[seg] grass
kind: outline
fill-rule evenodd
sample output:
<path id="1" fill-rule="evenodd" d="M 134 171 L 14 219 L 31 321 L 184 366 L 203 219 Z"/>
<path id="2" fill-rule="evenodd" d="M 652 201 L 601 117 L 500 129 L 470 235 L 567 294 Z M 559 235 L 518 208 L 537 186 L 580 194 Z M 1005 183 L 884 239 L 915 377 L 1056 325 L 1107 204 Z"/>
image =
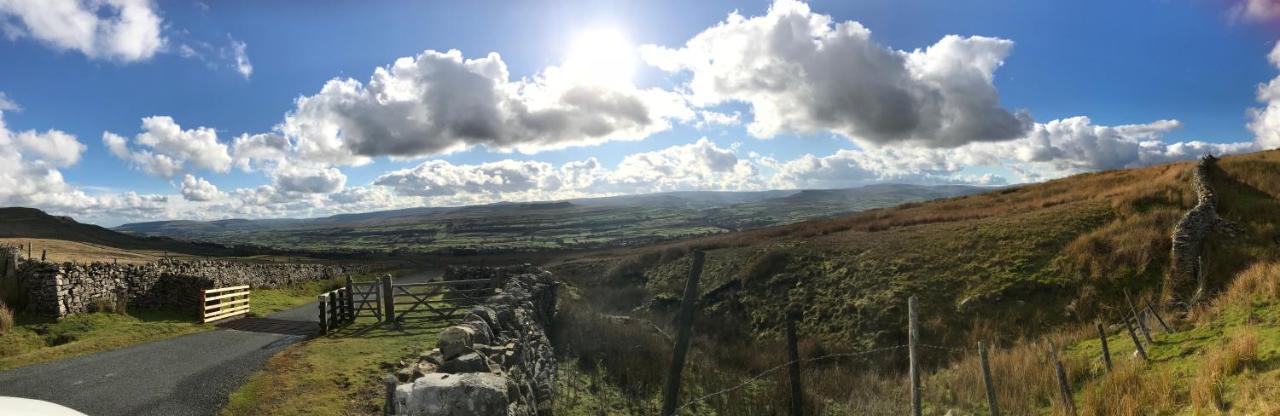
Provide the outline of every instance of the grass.
<path id="1" fill-rule="evenodd" d="M 407 253 L 430 253 L 448 255 L 523 253 L 552 250 L 573 250 L 642 245 L 654 242 L 724 233 L 735 230 L 782 224 L 974 191 L 968 188 L 919 187 L 890 189 L 874 188 L 850 191 L 813 191 L 791 198 L 778 198 L 742 203 L 726 200 L 715 202 L 688 200 L 673 196 L 670 201 L 607 205 L 561 202 L 473 206 L 380 219 L 370 219 L 353 223 L 340 221 L 271 226 L 258 223 L 186 226 L 173 224 L 160 228 L 140 227 L 138 231 L 179 238 L 233 244 L 248 243 L 290 250 Z"/>
<path id="2" fill-rule="evenodd" d="M 127 314 L 103 313 L 80 314 L 57 320 L 20 317 L 13 329 L 0 334 L 0 371 L 28 365 L 115 349 L 146 342 L 207 330 L 212 327 L 195 323 L 189 315 L 166 311 L 134 311 Z"/>
<path id="3" fill-rule="evenodd" d="M 132 345 L 214 329 L 214 324 L 200 324 L 191 314 L 165 310 L 126 311 L 117 305 L 103 305 L 95 308 L 103 312 L 72 315 L 58 320 L 42 317 L 21 315 L 14 317 L 5 313 L 9 310 L 0 303 L 0 371 L 23 366 L 122 348 Z M 334 286 L 336 281 L 306 282 L 286 288 L 254 290 L 252 296 L 253 314 L 264 315 L 299 306 L 316 300 L 316 295 Z M 5 328 L 7 319 L 15 319 L 9 328 Z"/>
<path id="4" fill-rule="evenodd" d="M 39 259 L 43 251 L 48 261 L 57 263 L 68 262 L 88 263 L 93 262 L 114 262 L 136 264 L 151 262 L 166 257 L 185 259 L 198 258 L 187 254 L 157 250 L 135 250 L 121 249 L 98 244 L 83 242 L 53 239 L 33 238 L 0 238 L 0 245 L 8 244 L 22 247 L 22 255 L 26 258 L 28 246 L 31 246 L 31 253 L 34 258 Z"/>
<path id="5" fill-rule="evenodd" d="M 1135 169 L 1092 173 L 1000 191 L 869 211 L 847 216 L 637 248 L 565 256 L 550 265 L 595 312 L 648 320 L 669 331 L 693 249 L 708 253 L 701 284 L 702 307 L 692 353 L 706 358 L 686 383 L 690 395 L 736 384 L 783 359 L 778 343 L 784 310 L 798 305 L 805 314 L 799 331 L 810 345 L 808 354 L 864 351 L 904 343 L 906 297 L 920 296 L 923 343 L 943 347 L 923 353 L 929 410 L 940 415 L 951 409 L 965 415 L 985 410 L 985 398 L 971 347 L 981 340 L 993 346 L 991 361 L 999 378 L 997 391 L 1009 414 L 1059 414 L 1058 385 L 1047 360 L 1049 343 L 1057 345 L 1083 412 L 1121 414 L 1190 411 L 1190 385 L 1204 360 L 1230 360 L 1206 356 L 1206 351 L 1227 348 L 1228 329 L 1279 314 L 1275 308 L 1206 316 L 1198 326 L 1182 321 L 1180 333 L 1156 333 L 1157 343 L 1148 350 L 1156 366 L 1130 362 L 1134 347 L 1127 334 L 1112 326 L 1109 343 L 1119 365 L 1109 376 L 1099 363 L 1094 319 L 1117 322 L 1126 289 L 1141 303 L 1148 300 L 1158 305 L 1186 298 L 1169 276 L 1171 229 L 1196 199 L 1189 183 L 1194 163 L 1185 162 Z M 1224 157 L 1212 174 L 1220 215 L 1241 225 L 1240 235 L 1211 234 L 1204 257 L 1211 290 L 1253 298 L 1253 289 L 1230 289 L 1231 280 L 1275 294 L 1280 284 L 1245 271 L 1254 263 L 1280 261 L 1274 236 L 1280 235 L 1280 177 L 1280 150 Z M 809 371 L 823 375 L 810 395 L 814 413 L 900 414 L 902 354 L 891 353 L 871 359 L 814 364 Z M 1213 380 L 1230 408 L 1260 409 L 1258 402 L 1242 408 L 1242 394 L 1263 397 L 1278 390 L 1252 378 L 1253 368 L 1268 368 L 1268 340 L 1280 332 L 1260 324 L 1257 329 L 1259 363 L 1239 372 L 1221 371 Z M 734 414 L 787 402 L 779 380 L 763 379 L 731 396 L 735 402 L 710 403 L 706 414 Z M 586 375 L 617 384 L 612 374 L 635 374 L 651 371 L 619 360 L 595 360 L 608 368 Z M 646 345 L 634 337 L 608 341 L 625 347 Z M 570 356 L 566 361 L 591 370 L 591 362 Z M 884 392 L 873 394 L 855 401 L 849 392 Z M 645 393 L 626 400 L 644 403 L 652 398 Z M 1100 389 L 1123 392 L 1116 397 L 1099 393 Z M 734 350 L 751 351 L 743 358 Z"/>
<path id="6" fill-rule="evenodd" d="M 269 360 L 266 366 L 230 396 L 228 405 L 223 409 L 222 415 L 328 415 L 381 414 L 384 397 L 381 377 L 398 369 L 400 360 L 412 357 L 434 346 L 437 335 L 444 325 L 422 323 L 405 325 L 402 332 L 374 323 L 372 318 L 365 317 L 348 326 L 324 336 L 292 346 Z"/>
<path id="7" fill-rule="evenodd" d="M 1100 342 L 1095 337 L 1056 335 L 1067 341 L 1064 354 L 1071 377 L 1076 401 L 1083 415 L 1115 415 L 1248 414 L 1273 414 L 1280 409 L 1274 402 L 1280 374 L 1280 298 L 1270 289 L 1280 282 L 1280 262 L 1263 262 L 1239 273 L 1225 291 L 1175 333 L 1156 331 L 1154 344 L 1146 347 L 1151 361 L 1145 362 L 1133 357 L 1134 346 L 1123 331 L 1112 332 L 1108 339 L 1115 367 L 1107 373 L 1100 363 Z M 976 414 L 985 409 L 980 382 L 975 384 L 978 368 L 971 364 L 973 357 L 967 357 L 933 374 L 932 380 L 955 380 L 941 385 L 957 393 L 951 396 L 934 392 L 928 398 L 946 407 L 960 409 L 962 414 Z M 1009 365 L 993 359 L 998 389 L 1022 389 L 1035 385 L 1056 386 L 1052 377 L 1037 368 L 1045 367 L 1043 363 L 1034 364 L 1032 369 L 1008 372 Z M 1059 411 L 1055 403 L 1036 399 L 1034 395 L 1000 396 L 1001 406 L 1018 414 L 1049 414 Z M 1031 343 L 1017 343 L 995 354 L 1016 354 Z"/>
<path id="8" fill-rule="evenodd" d="M 381 414 L 384 397 L 382 376 L 400 369 L 400 362 L 434 347 L 437 334 L 447 326 L 441 323 L 412 320 L 407 321 L 400 330 L 391 329 L 376 322 L 370 317 L 359 317 L 355 322 L 323 336 L 290 346 L 269 360 L 264 368 L 254 373 L 251 379 L 230 395 L 228 403 L 222 411 L 222 415 L 330 415 Z M 290 304 L 316 301 L 316 294 L 335 288 L 342 282 L 333 280 L 316 282 L 270 291 L 255 291 L 255 300 L 263 292 L 261 299 L 254 301 L 255 312 L 262 308 L 269 310 L 275 306 L 286 310 Z M 399 276 L 412 272 L 409 268 L 381 272 Z"/>
<path id="9" fill-rule="evenodd" d="M 13 330 L 15 323 L 14 311 L 8 307 L 3 301 L 0 301 L 0 336 Z"/>
<path id="10" fill-rule="evenodd" d="M 297 307 L 317 300 L 318 295 L 328 291 L 336 289 L 346 282 L 336 278 L 331 280 L 304 282 L 280 288 L 254 290 L 250 296 L 253 315 L 263 316 Z"/>

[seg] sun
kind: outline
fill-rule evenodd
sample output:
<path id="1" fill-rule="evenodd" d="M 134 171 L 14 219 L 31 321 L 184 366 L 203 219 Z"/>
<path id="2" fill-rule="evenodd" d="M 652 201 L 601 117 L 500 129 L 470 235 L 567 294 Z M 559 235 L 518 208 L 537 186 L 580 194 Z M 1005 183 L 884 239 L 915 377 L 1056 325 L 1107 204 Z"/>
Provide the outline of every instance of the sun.
<path id="1" fill-rule="evenodd" d="M 631 84 L 636 64 L 636 49 L 624 32 L 615 28 L 598 28 L 580 32 L 574 39 L 563 68 L 578 81 L 609 86 L 625 86 Z"/>

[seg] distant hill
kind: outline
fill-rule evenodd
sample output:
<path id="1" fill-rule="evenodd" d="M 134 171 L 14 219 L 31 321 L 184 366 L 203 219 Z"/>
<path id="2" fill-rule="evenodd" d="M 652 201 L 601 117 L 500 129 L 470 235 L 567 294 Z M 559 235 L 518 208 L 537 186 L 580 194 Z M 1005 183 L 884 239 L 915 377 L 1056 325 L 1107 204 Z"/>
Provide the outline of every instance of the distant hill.
<path id="1" fill-rule="evenodd" d="M 1192 181 L 1196 161 L 1082 174 L 1051 181 L 803 221 L 637 247 L 582 254 L 568 253 L 551 264 L 556 274 L 588 295 L 592 310 L 666 319 L 680 298 L 694 249 L 707 253 L 701 281 L 705 319 L 726 340 L 778 335 L 789 307 L 801 306 L 805 315 L 805 336 L 857 350 L 891 346 L 905 340 L 906 316 L 902 309 L 908 297 L 917 296 L 925 312 L 921 319 L 931 342 L 971 345 L 976 338 L 1000 343 L 1036 338 L 1057 328 L 1088 325 L 1098 317 L 1115 321 L 1128 293 L 1174 304 L 1191 296 L 1181 287 L 1197 285 L 1170 275 L 1173 228 L 1198 201 Z M 1207 289 L 1218 290 L 1251 264 L 1280 260 L 1280 150 L 1225 156 L 1209 171 L 1219 214 L 1239 227 L 1209 234 L 1201 254 Z M 895 185 L 842 190 L 812 190 L 722 209 L 737 212 L 758 210 L 762 219 L 777 206 L 832 206 L 834 201 L 901 200 L 908 197 L 941 197 L 952 192 L 944 188 Z"/>
<path id="2" fill-rule="evenodd" d="M 955 186 L 876 185 L 859 188 L 817 191 L 781 190 L 753 192 L 693 191 L 577 199 L 547 202 L 499 203 L 458 207 L 425 207 L 332 216 L 312 219 L 223 220 L 204 222 L 180 220 L 124 224 L 114 230 L 129 233 L 231 244 L 254 243 L 287 250 L 354 251 L 404 251 L 451 254 L 537 251 L 551 249 L 574 249 L 625 246 L 781 224 L 911 202 L 976 193 L 990 188 Z"/>
<path id="3" fill-rule="evenodd" d="M 19 207 L 0 208 L 0 238 L 33 238 L 63 240 L 96 244 L 125 249 L 169 251 L 199 255 L 235 255 L 236 250 L 219 244 L 186 242 L 164 237 L 130 235 L 104 228 L 96 225 L 80 223 L 69 217 L 50 215 L 38 209 Z"/>
<path id="4" fill-rule="evenodd" d="M 1082 174 L 1051 181 L 766 227 L 629 248 L 564 254 L 546 265 L 567 286 L 559 307 L 566 348 L 602 374 L 627 374 L 592 387 L 607 392 L 634 388 L 632 374 L 656 374 L 652 385 L 660 385 L 662 373 L 652 371 L 654 359 L 667 356 L 669 341 L 656 331 L 639 330 L 647 319 L 657 328 L 670 328 L 678 313 L 695 252 L 705 253 L 697 288 L 699 311 L 692 326 L 700 336 L 689 353 L 707 359 L 691 361 L 691 391 L 717 391 L 740 380 L 760 381 L 762 388 L 736 391 L 731 401 L 707 402 L 706 413 L 736 414 L 785 402 L 785 384 L 772 384 L 758 374 L 786 360 L 786 316 L 800 314 L 797 329 L 810 356 L 854 356 L 851 360 L 814 361 L 803 370 L 821 385 L 805 392 L 811 403 L 834 404 L 824 414 L 906 414 L 905 380 L 908 300 L 914 297 L 924 352 L 925 403 L 939 413 L 986 414 L 988 408 L 974 345 L 987 344 L 1001 405 L 1008 414 L 1061 414 L 1059 384 L 1045 358 L 1055 345 L 1082 414 L 1189 414 L 1204 413 L 1275 414 L 1275 350 L 1280 347 L 1280 212 L 1280 150 L 1225 156 L 1205 169 L 1207 183 L 1216 197 L 1216 213 L 1231 224 L 1206 235 L 1194 276 L 1171 272 L 1174 229 L 1197 203 L 1197 161 Z M 1150 361 L 1133 359 L 1134 345 L 1121 323 L 1145 306 L 1161 312 L 1171 329 L 1146 317 L 1155 342 L 1145 342 Z M 838 191 L 807 191 L 737 206 L 781 204 L 826 206 L 845 197 Z M 921 190 L 892 186 L 861 188 L 851 195 L 856 200 L 919 194 Z M 1114 370 L 1102 366 L 1095 322 L 1108 332 Z M 658 388 L 600 405 L 661 401 Z M 1210 301 L 1189 305 L 1201 281 Z M 612 359 L 618 355 L 650 359 Z"/>

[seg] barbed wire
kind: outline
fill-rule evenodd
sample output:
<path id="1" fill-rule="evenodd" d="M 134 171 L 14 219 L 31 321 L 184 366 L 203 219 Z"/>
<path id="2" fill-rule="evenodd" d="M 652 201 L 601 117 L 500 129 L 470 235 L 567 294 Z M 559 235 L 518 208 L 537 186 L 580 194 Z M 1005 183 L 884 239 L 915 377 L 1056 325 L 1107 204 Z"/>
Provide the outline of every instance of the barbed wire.
<path id="1" fill-rule="evenodd" d="M 970 352 L 970 350 L 954 348 L 944 346 L 925 344 L 917 344 L 918 346 L 928 348 L 947 351 L 952 352 L 963 353 Z"/>
<path id="2" fill-rule="evenodd" d="M 796 362 L 802 363 L 811 362 L 834 358 L 847 357 L 855 357 L 890 351 L 907 347 L 907 345 L 896 345 L 898 346 L 880 348 L 854 353 L 837 353 L 803 359 L 796 361 L 789 361 L 768 369 L 749 378 L 745 381 L 741 383 L 706 395 L 700 396 L 677 407 L 676 411 L 710 398 L 728 393 L 744 387 L 762 378 L 767 375 L 778 371 Z"/>

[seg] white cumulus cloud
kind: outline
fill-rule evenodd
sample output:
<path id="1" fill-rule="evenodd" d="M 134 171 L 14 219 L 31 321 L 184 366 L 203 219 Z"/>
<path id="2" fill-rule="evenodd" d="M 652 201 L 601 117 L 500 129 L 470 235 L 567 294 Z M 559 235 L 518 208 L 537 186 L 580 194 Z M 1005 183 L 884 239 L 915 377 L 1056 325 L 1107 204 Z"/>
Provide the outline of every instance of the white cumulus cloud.
<path id="1" fill-rule="evenodd" d="M 1256 95 L 1258 101 L 1265 104 L 1264 108 L 1255 108 L 1248 111 L 1249 120 L 1248 127 L 1254 134 L 1256 143 L 1263 149 L 1271 149 L 1280 147 L 1280 77 L 1276 77 L 1267 83 L 1258 85 Z M 1277 42 L 1268 56 L 1268 61 L 1280 70 L 1280 42 Z"/>
<path id="2" fill-rule="evenodd" d="M 170 178 L 190 167 L 219 172 L 229 171 L 232 161 L 227 145 L 219 142 L 216 133 L 212 128 L 200 127 L 185 130 L 169 116 L 153 116 L 141 119 L 143 132 L 133 138 L 134 147 L 129 146 L 127 138 L 111 132 L 104 132 L 103 137 L 104 144 L 112 154 L 149 174 L 166 178 Z"/>
<path id="3" fill-rule="evenodd" d="M 79 52 L 90 58 L 129 62 L 149 59 L 165 46 L 166 40 L 161 34 L 162 21 L 152 1 L 148 0 L 0 0 L 0 26 L 11 40 L 29 37 L 58 50 L 71 50 Z"/>
<path id="4" fill-rule="evenodd" d="M 293 141 L 293 149 L 300 159 L 336 164 L 361 164 L 376 156 L 413 157 L 445 153 L 479 145 L 498 151 L 517 150 L 529 152 L 545 149 L 599 143 L 610 140 L 636 140 L 669 128 L 671 121 L 692 119 L 693 115 L 679 94 L 663 90 L 585 82 L 553 66 L 525 79 L 511 80 L 506 64 L 497 53 L 469 60 L 458 51 L 439 52 L 428 50 L 416 56 L 399 58 L 390 66 L 376 68 L 366 84 L 350 78 L 329 80 L 317 94 L 300 98 L 279 129 Z"/>
<path id="5" fill-rule="evenodd" d="M 946 36 L 925 50 L 898 51 L 872 41 L 871 31 L 855 21 L 833 22 L 830 16 L 813 13 L 807 4 L 792 0 L 778 0 L 764 16 L 747 18 L 734 13 L 721 23 L 694 36 L 681 48 L 673 49 L 649 45 L 642 48 L 646 61 L 664 70 L 692 74 L 687 86 L 691 101 L 705 107 L 731 101 L 749 103 L 754 118 L 747 130 L 755 136 L 767 138 L 782 133 L 828 130 L 865 143 L 911 143 L 933 147 L 955 147 L 969 142 L 1009 140 L 1022 136 L 1032 122 L 1027 114 L 1011 112 L 1001 107 L 992 76 L 1014 44 L 998 38 Z"/>
<path id="6" fill-rule="evenodd" d="M 182 180 L 180 190 L 183 197 L 189 201 L 197 201 L 202 202 L 220 199 L 226 195 L 219 191 L 217 187 L 203 178 L 196 177 L 190 174 L 186 174 Z"/>

